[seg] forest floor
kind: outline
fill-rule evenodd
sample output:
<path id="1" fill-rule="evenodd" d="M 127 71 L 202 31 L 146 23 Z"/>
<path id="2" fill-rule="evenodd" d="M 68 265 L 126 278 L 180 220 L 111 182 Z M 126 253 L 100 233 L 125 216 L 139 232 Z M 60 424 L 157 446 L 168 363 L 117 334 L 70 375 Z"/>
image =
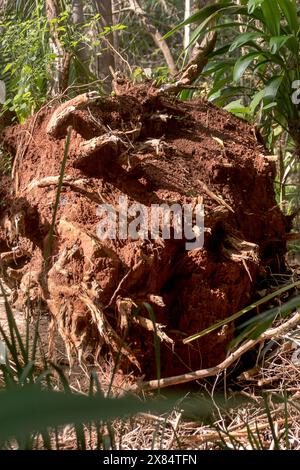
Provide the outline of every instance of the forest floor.
<path id="1" fill-rule="evenodd" d="M 197 381 L 184 388 L 176 389 L 180 398 L 177 402 L 193 401 L 197 408 L 197 400 L 207 396 L 215 406 L 215 420 L 203 421 L 195 412 L 195 406 L 190 414 L 184 406 L 180 410 L 180 405 L 166 414 L 159 415 L 148 413 L 142 413 L 127 420 L 116 420 L 111 423 L 115 442 L 107 446 L 124 450 L 176 449 L 197 450 L 230 449 L 240 450 L 247 449 L 289 449 L 300 450 L 300 409 L 296 404 L 300 396 L 299 377 L 300 353 L 300 329 L 296 328 L 273 343 L 268 345 L 257 356 L 256 365 L 237 376 L 232 368 L 209 380 Z M 136 380 L 132 374 L 127 375 L 120 371 L 114 371 L 114 362 L 105 360 L 93 365 L 80 365 L 75 361 L 70 369 L 63 340 L 57 335 L 56 342 L 56 354 L 57 362 L 64 372 L 73 391 L 80 393 L 88 393 L 90 376 L 92 370 L 97 375 L 103 391 L 107 391 L 112 379 L 111 393 L 115 396 L 122 396 Z M 73 426 L 65 426 L 58 434 L 59 449 L 64 450 L 75 450 L 78 446 Z M 43 313 L 39 321 L 39 331 L 43 352 L 47 354 L 49 337 L 49 316 Z M 24 339 L 26 332 L 26 320 L 21 312 L 14 309 L 14 318 Z M 229 399 L 235 396 L 244 399 L 239 405 L 223 408 L 219 401 L 220 397 Z M 96 432 L 86 428 L 87 449 L 97 449 Z M 4 299 L 0 296 L 0 322 L 6 332 L 9 330 L 4 306 Z M 102 436 L 110 442 L 111 434 L 104 428 Z M 33 337 L 36 321 L 31 320 L 29 329 Z M 283 403 L 279 398 L 287 394 L 289 398 L 288 403 Z M 37 439 L 35 448 L 43 448 L 42 443 Z M 145 397 L 152 397 L 153 393 L 146 393 Z"/>

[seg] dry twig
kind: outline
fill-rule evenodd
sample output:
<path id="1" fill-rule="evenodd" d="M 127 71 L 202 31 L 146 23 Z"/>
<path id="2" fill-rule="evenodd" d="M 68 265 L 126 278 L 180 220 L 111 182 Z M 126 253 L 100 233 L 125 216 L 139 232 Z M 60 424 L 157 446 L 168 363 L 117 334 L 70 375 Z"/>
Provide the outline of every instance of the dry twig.
<path id="1" fill-rule="evenodd" d="M 153 390 L 159 388 L 165 388 L 171 386 L 190 382 L 217 375 L 224 371 L 234 363 L 245 353 L 264 341 L 280 337 L 283 334 L 297 325 L 300 321 L 300 312 L 296 312 L 293 317 L 277 327 L 268 329 L 258 338 L 254 340 L 252 339 L 247 341 L 243 344 L 235 351 L 230 354 L 223 362 L 214 367 L 206 369 L 202 369 L 189 373 L 157 380 L 153 380 L 137 384 L 132 388 L 135 390 Z"/>

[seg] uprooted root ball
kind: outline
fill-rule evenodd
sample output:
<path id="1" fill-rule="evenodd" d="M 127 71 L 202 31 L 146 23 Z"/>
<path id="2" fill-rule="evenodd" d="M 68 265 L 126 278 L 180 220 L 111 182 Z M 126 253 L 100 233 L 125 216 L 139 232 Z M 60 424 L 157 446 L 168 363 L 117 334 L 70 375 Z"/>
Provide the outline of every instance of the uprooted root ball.
<path id="1" fill-rule="evenodd" d="M 159 338 L 162 375 L 180 373 L 214 365 L 223 359 L 232 334 L 231 326 L 189 344 L 184 344 L 183 339 L 230 315 L 249 303 L 258 280 L 270 272 L 281 272 L 284 262 L 286 222 L 275 201 L 273 187 L 274 163 L 264 155 L 264 149 L 248 124 L 202 100 L 182 103 L 167 97 L 146 85 L 126 87 L 113 97 L 98 97 L 93 94 L 85 94 L 56 107 L 47 106 L 23 125 L 8 128 L 3 135 L 3 146 L 14 156 L 12 190 L 2 193 L 0 250 L 2 273 L 7 283 L 18 291 L 18 304 L 42 299 L 50 310 L 54 323 L 64 340 L 70 357 L 75 353 L 84 358 L 98 356 L 105 351 L 111 351 L 137 371 L 156 376 L 154 336 Z M 203 201 L 205 213 L 204 247 L 186 250 L 186 240 L 155 238 L 142 239 L 122 238 L 100 240 L 97 230 L 101 217 L 99 207 L 104 204 L 111 205 L 119 216 L 121 197 L 127 196 L 129 205 L 140 202 L 149 212 L 152 204 L 196 204 Z M 53 209 L 65 147 L 67 128 L 72 125 L 70 146 L 60 198 L 50 259 L 46 260 Z M 152 309 L 156 320 L 153 325 Z"/>

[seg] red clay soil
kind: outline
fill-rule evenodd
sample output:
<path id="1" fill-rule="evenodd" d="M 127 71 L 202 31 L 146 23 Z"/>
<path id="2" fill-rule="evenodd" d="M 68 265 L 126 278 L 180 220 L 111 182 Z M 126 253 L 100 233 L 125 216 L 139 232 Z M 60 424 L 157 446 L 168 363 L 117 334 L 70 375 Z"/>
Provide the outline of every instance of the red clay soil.
<path id="1" fill-rule="evenodd" d="M 152 306 L 158 323 L 166 326 L 161 343 L 161 374 L 166 376 L 215 365 L 224 358 L 232 333 L 231 327 L 209 335 L 188 345 L 183 345 L 183 339 L 236 312 L 250 302 L 258 280 L 271 272 L 281 272 L 284 268 L 286 220 L 276 204 L 273 191 L 274 163 L 265 157 L 265 150 L 248 124 L 202 100 L 182 103 L 160 94 L 149 86 L 141 85 L 119 90 L 117 96 L 82 103 L 78 100 L 64 118 L 51 124 L 55 107 L 48 106 L 30 119 L 25 125 L 8 128 L 3 135 L 2 144 L 15 158 L 13 185 L 15 193 L 2 195 L 0 245 L 3 273 L 7 282 L 18 290 L 18 303 L 42 298 L 50 310 L 56 326 L 66 342 L 70 356 L 76 352 L 85 358 L 121 348 L 126 364 L 149 377 L 155 377 L 155 359 L 152 325 L 145 302 Z M 127 196 L 130 203 L 139 202 L 150 208 L 151 204 L 195 203 L 203 198 L 205 213 L 205 243 L 202 249 L 185 250 L 185 240 L 97 240 L 96 227 L 100 220 L 96 210 L 100 203 L 108 203 L 118 208 L 119 196 Z M 45 263 L 54 203 L 57 189 L 57 178 L 42 180 L 46 177 L 58 177 L 64 152 L 68 125 L 73 127 L 69 152 L 56 222 L 54 242 L 49 263 Z M 83 143 L 97 136 L 103 136 L 107 143 L 85 152 Z M 112 136 L 121 137 L 115 145 L 108 138 Z"/>

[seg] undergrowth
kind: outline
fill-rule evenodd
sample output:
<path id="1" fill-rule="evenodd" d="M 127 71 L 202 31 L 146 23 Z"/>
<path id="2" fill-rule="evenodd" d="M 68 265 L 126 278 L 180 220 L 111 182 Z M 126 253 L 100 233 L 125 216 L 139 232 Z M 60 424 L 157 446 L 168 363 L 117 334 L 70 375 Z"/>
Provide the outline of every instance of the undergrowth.
<path id="1" fill-rule="evenodd" d="M 134 449 L 258 449 L 292 449 L 299 448 L 298 426 L 300 407 L 295 396 L 295 387 L 290 388 L 292 360 L 287 359 L 290 369 L 279 353 L 276 357 L 277 364 L 281 356 L 282 373 L 289 371 L 289 377 L 282 376 L 277 390 L 258 393 L 256 389 L 248 384 L 242 386 L 242 392 L 229 381 L 230 386 L 223 381 L 206 382 L 187 391 L 167 393 L 135 395 L 126 391 L 126 386 L 134 378 L 122 376 L 113 364 L 103 363 L 88 369 L 78 371 L 66 369 L 49 360 L 39 332 L 40 314 L 28 315 L 22 329 L 17 325 L 5 291 L 1 284 L 1 289 L 7 321 L 0 325 L 0 331 L 6 354 L 2 358 L 0 382 L 1 391 L 0 424 L 0 447 L 7 449 Z M 270 372 L 274 366 L 272 361 L 272 366 L 264 363 Z"/>

